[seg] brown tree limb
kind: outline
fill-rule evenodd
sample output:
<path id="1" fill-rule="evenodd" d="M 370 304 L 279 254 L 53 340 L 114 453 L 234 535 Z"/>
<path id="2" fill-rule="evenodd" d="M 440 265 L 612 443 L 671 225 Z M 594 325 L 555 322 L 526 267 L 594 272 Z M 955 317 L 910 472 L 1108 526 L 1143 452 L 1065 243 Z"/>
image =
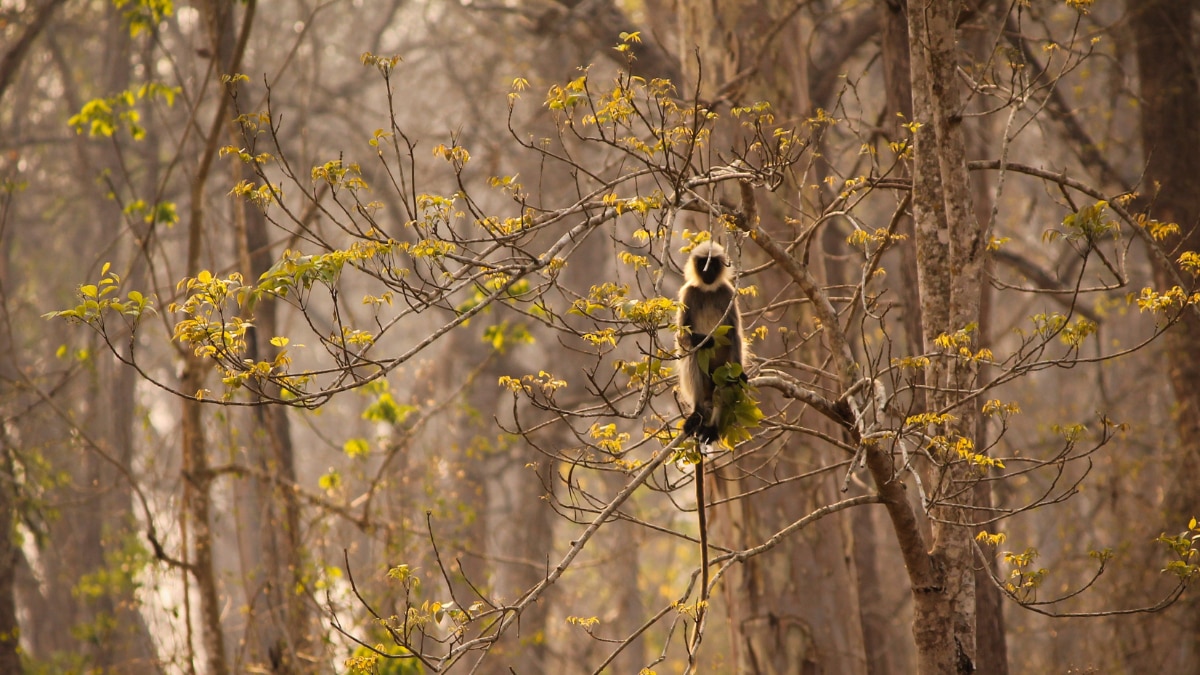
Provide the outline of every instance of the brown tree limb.
<path id="1" fill-rule="evenodd" d="M 21 35 L 5 53 L 0 60 L 0 100 L 2 100 L 7 89 L 15 78 L 21 64 L 35 40 L 44 30 L 55 10 L 66 2 L 64 0 L 49 0 L 38 8 L 33 19 L 25 28 Z"/>

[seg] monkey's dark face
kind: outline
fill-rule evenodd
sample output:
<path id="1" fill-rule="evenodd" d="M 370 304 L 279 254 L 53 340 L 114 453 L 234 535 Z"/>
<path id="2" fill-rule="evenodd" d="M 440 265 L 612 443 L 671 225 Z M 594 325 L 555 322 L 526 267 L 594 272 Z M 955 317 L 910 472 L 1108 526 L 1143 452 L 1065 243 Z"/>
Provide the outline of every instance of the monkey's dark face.
<path id="1" fill-rule="evenodd" d="M 717 254 L 702 256 L 693 256 L 692 261 L 697 277 L 706 285 L 712 285 L 725 274 L 726 268 L 728 264 L 724 255 Z"/>

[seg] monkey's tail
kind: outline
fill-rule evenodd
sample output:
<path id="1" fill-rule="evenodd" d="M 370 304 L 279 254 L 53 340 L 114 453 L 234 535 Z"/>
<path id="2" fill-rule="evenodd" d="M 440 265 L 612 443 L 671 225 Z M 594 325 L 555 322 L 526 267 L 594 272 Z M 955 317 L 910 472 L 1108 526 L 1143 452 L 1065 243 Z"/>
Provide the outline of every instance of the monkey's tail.
<path id="1" fill-rule="evenodd" d="M 689 662 L 688 675 L 695 675 L 698 664 L 696 658 L 699 645 L 701 640 L 708 599 L 709 577 L 709 557 L 707 531 L 706 504 L 704 482 L 704 449 L 701 448 L 694 472 L 701 556 L 701 583 L 694 628 L 688 651 L 689 655 Z"/>

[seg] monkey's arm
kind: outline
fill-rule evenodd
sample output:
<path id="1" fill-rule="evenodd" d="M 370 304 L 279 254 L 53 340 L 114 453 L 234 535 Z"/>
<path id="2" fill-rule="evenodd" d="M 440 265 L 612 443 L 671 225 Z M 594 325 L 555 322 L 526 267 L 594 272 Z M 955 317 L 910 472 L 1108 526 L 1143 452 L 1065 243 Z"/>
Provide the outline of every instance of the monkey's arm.
<path id="1" fill-rule="evenodd" d="M 686 306 L 680 312 L 677 323 L 679 330 L 677 334 L 677 343 L 682 350 L 689 352 L 693 351 L 701 346 L 712 343 L 709 335 L 704 333 L 698 333 L 694 331 L 694 320 L 692 311 Z"/>

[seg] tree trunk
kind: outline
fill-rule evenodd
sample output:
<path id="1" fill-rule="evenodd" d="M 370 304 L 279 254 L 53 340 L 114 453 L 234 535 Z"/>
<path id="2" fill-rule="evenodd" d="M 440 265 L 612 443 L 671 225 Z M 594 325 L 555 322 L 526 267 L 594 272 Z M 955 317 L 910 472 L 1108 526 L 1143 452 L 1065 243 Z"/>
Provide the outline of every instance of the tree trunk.
<path id="1" fill-rule="evenodd" d="M 243 574 L 247 598 L 261 598 L 266 607 L 250 606 L 250 660 L 268 662 L 272 673 L 311 672 L 318 657 L 313 651 L 314 624 L 304 587 L 306 577 L 301 532 L 301 508 L 294 489 L 297 479 L 291 428 L 285 407 L 267 403 L 252 410 L 244 460 L 258 471 L 258 479 L 239 479 L 235 487 L 239 500 L 252 510 L 251 517 L 237 524 L 242 551 L 255 551 L 257 559 L 243 559 Z M 240 201 L 233 204 L 240 269 L 246 270 L 246 279 L 252 282 L 269 270 L 274 261 L 266 220 L 261 210 Z M 271 360 L 276 350 L 269 340 L 278 335 L 278 303 L 272 297 L 264 297 L 254 306 L 252 316 L 245 317 L 255 325 L 248 334 L 248 357 L 254 361 Z M 261 380 L 256 383 L 268 399 L 280 399 L 280 386 Z M 235 160 L 232 184 L 243 179 L 241 162 Z M 238 147 L 244 142 L 236 128 L 231 142 Z"/>
<path id="2" fill-rule="evenodd" d="M 13 525 L 16 521 L 15 489 L 17 485 L 10 457 L 14 449 L 11 444 L 7 430 L 0 428 L 0 525 L 0 672 L 18 675 L 23 672 L 20 655 L 20 627 L 16 616 L 15 583 L 20 552 L 13 531 Z M 0 329 L 0 370 L 0 383 L 13 382 L 12 371 L 13 365 L 7 355 L 11 354 L 12 343 L 6 319 Z M 0 389 L 0 403 L 11 401 L 15 392 L 7 385 Z M 7 280 L 0 277 L 0 303 L 4 303 L 3 311 L 7 314 L 7 299 L 4 286 Z"/>
<path id="3" fill-rule="evenodd" d="M 841 516 L 823 519 L 782 542 L 768 557 L 756 557 L 726 572 L 722 590 L 731 631 L 732 657 L 737 673 L 859 673 L 866 669 L 862 622 L 858 614 L 858 588 L 851 554 L 850 529 Z M 839 62 L 814 69 L 806 51 L 795 47 L 805 42 L 805 29 L 813 30 L 805 15 L 791 17 L 780 35 L 768 46 L 762 41 L 792 8 L 791 3 L 726 0 L 710 3 L 680 3 L 680 58 L 686 72 L 680 89 L 699 87 L 701 100 L 712 101 L 719 115 L 728 118 L 728 106 L 768 99 L 779 117 L 804 119 L 834 93 L 822 75 L 841 67 Z M 718 471 L 712 480 L 711 498 L 725 502 L 710 515 L 710 539 L 713 544 L 741 550 L 758 545 L 805 513 L 837 500 L 836 480 L 824 480 L 802 500 L 786 489 L 767 490 L 748 496 L 741 494 L 761 484 L 735 463 Z M 789 476 L 838 460 L 835 449 L 794 435 L 789 442 L 756 449 L 756 453 L 773 458 L 757 467 L 756 475 Z M 790 241 L 795 236 L 780 213 L 762 213 L 765 228 Z M 800 333 L 811 330 L 812 318 L 797 310 L 779 322 Z M 838 433 L 825 421 L 810 413 L 796 422 L 831 433 Z M 761 406 L 768 417 L 789 405 L 764 393 Z M 711 141 L 714 147 L 730 146 L 733 130 L 719 126 Z M 775 277 L 756 281 L 766 287 L 785 287 L 787 283 L 776 270 Z M 778 352 L 780 345 L 768 342 L 756 347 L 764 357 Z M 814 352 L 794 356 L 818 364 L 823 357 Z M 856 43 L 848 38 L 839 54 L 844 60 Z M 694 229 L 709 230 L 709 223 L 696 222 Z M 792 186 L 804 202 L 805 190 Z M 747 248 L 747 257 L 759 253 Z"/>
<path id="4" fill-rule="evenodd" d="M 1200 251 L 1200 75 L 1197 64 L 1196 16 L 1200 6 L 1195 0 L 1142 0 L 1127 2 L 1129 21 L 1135 36 L 1141 99 L 1141 140 L 1146 164 L 1139 200 L 1141 208 L 1157 221 L 1179 224 L 1181 235 L 1164 241 L 1165 250 L 1174 258 L 1182 251 Z M 1191 517 L 1200 517 L 1200 373 L 1200 320 L 1193 311 L 1184 311 L 1182 323 L 1173 327 L 1166 336 L 1164 356 L 1178 407 L 1172 413 L 1178 428 L 1179 442 L 1171 468 L 1171 482 L 1166 487 L 1164 530 L 1169 533 L 1181 531 Z M 1168 669 L 1174 672 L 1200 672 L 1200 598 L 1194 593 L 1185 595 L 1173 612 L 1183 634 L 1162 647 L 1174 655 Z M 1160 290 L 1176 285 L 1170 270 L 1156 264 L 1155 277 Z"/>
<path id="5" fill-rule="evenodd" d="M 196 583 L 200 598 L 201 636 L 209 675 L 224 675 L 228 672 L 216 572 L 213 559 L 213 538 L 210 516 L 212 478 L 204 432 L 203 403 L 185 397 L 181 403 L 185 521 L 191 545 L 190 571 Z M 218 148 L 225 137 L 223 130 L 228 121 L 229 100 L 222 88 L 217 90 L 218 105 L 200 155 L 197 169 L 191 185 L 186 267 L 187 276 L 195 277 L 201 269 L 201 255 L 207 222 L 204 208 L 207 184 Z M 229 53 L 228 59 L 218 59 L 214 65 L 220 75 L 237 71 L 242 54 L 235 48 L 222 49 L 221 44 L 231 41 L 231 32 L 221 27 L 232 25 L 233 3 L 226 0 L 209 0 L 203 7 L 214 53 Z M 208 364 L 191 350 L 184 349 L 184 363 L 180 387 L 186 396 L 199 396 L 204 389 Z M 247 31 L 256 6 L 252 0 L 246 7 L 242 30 Z"/>
<path id="6" fill-rule="evenodd" d="M 960 3 L 956 0 L 913 0 L 908 6 L 910 60 L 914 117 L 922 126 L 916 134 L 913 193 L 924 344 L 926 353 L 937 353 L 936 339 L 941 335 L 978 326 L 985 233 L 973 214 L 956 69 L 955 27 Z M 933 506 L 932 585 L 914 588 L 914 630 L 921 673 L 968 673 L 975 670 L 976 649 L 974 565 L 970 513 L 958 506 Z M 972 359 L 951 359 L 949 364 L 934 358 L 926 372 L 929 411 L 953 405 L 955 391 L 968 390 L 976 383 L 978 366 Z M 936 430 L 947 438 L 974 439 L 978 416 L 976 405 L 962 405 L 954 410 L 957 419 Z M 950 484 L 961 486 L 971 483 L 970 467 L 948 455 L 938 458 Z"/>

